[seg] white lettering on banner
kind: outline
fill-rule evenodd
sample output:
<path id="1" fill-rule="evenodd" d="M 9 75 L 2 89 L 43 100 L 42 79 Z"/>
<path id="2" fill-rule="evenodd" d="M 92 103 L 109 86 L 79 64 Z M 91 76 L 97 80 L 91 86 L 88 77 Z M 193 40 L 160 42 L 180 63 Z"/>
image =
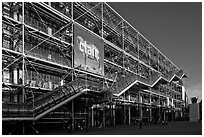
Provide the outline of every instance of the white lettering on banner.
<path id="1" fill-rule="evenodd" d="M 77 42 L 79 46 L 79 50 L 87 55 L 88 55 L 88 57 L 92 59 L 97 61 L 98 63 L 99 59 L 99 49 L 98 51 L 97 47 L 90 43 L 87 43 L 87 41 L 85 41 L 82 37 L 78 36 L 77 38 Z"/>

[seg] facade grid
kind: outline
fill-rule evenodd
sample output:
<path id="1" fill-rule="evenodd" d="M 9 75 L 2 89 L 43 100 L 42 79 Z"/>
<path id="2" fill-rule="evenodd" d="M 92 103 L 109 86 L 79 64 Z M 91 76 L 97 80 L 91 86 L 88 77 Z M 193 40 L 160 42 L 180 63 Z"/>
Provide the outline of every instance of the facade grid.
<path id="1" fill-rule="evenodd" d="M 149 41 L 113 9 L 107 3 L 99 2 L 3 2 L 2 5 L 2 108 L 2 119 L 3 123 L 14 121 L 54 122 L 58 121 L 62 124 L 68 124 L 73 129 L 80 127 L 86 127 L 105 126 L 121 124 L 134 124 L 141 120 L 146 123 L 150 122 L 159 123 L 163 123 L 174 120 L 183 116 L 185 105 L 185 88 L 182 81 L 187 76 L 185 72 L 176 66 Z"/>

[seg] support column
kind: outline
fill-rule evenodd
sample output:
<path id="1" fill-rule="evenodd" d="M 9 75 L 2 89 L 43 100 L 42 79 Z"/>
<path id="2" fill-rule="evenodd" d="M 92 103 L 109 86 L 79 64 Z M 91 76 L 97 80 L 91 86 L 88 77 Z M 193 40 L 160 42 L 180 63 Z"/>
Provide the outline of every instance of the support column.
<path id="1" fill-rule="evenodd" d="M 137 113 L 138 113 L 139 106 L 137 104 L 135 108 L 136 109 L 136 114 L 135 114 L 135 117 L 137 119 Z M 136 124 L 136 123 L 133 123 Z M 137 122 L 135 121 L 135 122 Z"/>
<path id="2" fill-rule="evenodd" d="M 21 134 L 25 135 L 25 124 L 23 120 L 22 127 L 22 131 L 23 133 Z"/>
<path id="3" fill-rule="evenodd" d="M 92 127 L 94 127 L 94 106 L 92 106 L 91 109 L 91 115 Z"/>
<path id="4" fill-rule="evenodd" d="M 86 132 L 90 131 L 89 130 L 89 124 L 90 126 L 89 121 L 89 105 L 88 98 L 86 98 L 86 111 L 87 115 L 86 120 Z"/>
<path id="5" fill-rule="evenodd" d="M 105 127 L 105 108 L 106 104 L 104 104 L 103 109 L 103 127 Z"/>
<path id="6" fill-rule="evenodd" d="M 110 102 L 109 108 L 110 106 L 109 110 L 110 108 L 110 124 L 112 127 L 113 123 L 113 110 L 112 112 L 113 108 L 112 106 L 113 106 Z"/>
<path id="7" fill-rule="evenodd" d="M 126 125 L 126 113 L 125 100 L 125 91 L 124 93 L 124 98 L 123 96 L 124 103 L 123 108 L 124 106 L 123 111 L 123 115 L 124 119 L 123 124 Z"/>
<path id="8" fill-rule="evenodd" d="M 166 110 L 164 110 L 164 121 L 166 121 Z"/>
<path id="9" fill-rule="evenodd" d="M 71 40 L 72 38 L 71 42 L 72 50 L 71 48 L 72 52 L 71 50 L 72 54 L 72 58 L 71 56 L 72 60 L 71 65 L 73 69 L 74 67 L 74 45 L 73 47 L 74 43 L 74 36 L 73 38 L 74 27 L 73 18 L 74 20 L 73 15 L 73 5 L 74 5 L 72 1 L 71 6 L 71 15 L 72 13 L 71 18 L 71 22 L 72 20 L 71 27 L 72 35 Z M 72 110 L 71 111 L 71 118 L 72 126 L 72 130 L 74 130 L 74 100 L 72 100 L 71 105 Z M 74 76 L 75 68 L 73 73 L 73 70 L 71 74 L 72 74 L 72 82 L 74 80 Z"/>
<path id="10" fill-rule="evenodd" d="M 151 103 L 152 105 L 151 100 L 151 93 L 150 95 L 150 105 L 149 112 L 150 122 L 152 122 L 152 106 Z"/>
<path id="11" fill-rule="evenodd" d="M 150 106 L 149 111 L 150 122 L 152 122 L 152 106 Z"/>
<path id="12" fill-rule="evenodd" d="M 139 117 L 141 121 L 142 119 L 142 97 L 140 92 L 139 95 L 139 100 L 140 98 L 139 103 Z"/>
<path id="13" fill-rule="evenodd" d="M 25 35 L 24 32 L 25 31 L 24 28 L 25 30 L 24 26 L 25 28 L 24 23 L 25 19 L 24 18 L 24 6 L 25 6 L 23 1 L 22 6 L 22 16 L 23 20 L 22 33 L 22 52 L 23 56 L 22 69 L 22 88 L 23 86 L 22 93 L 22 102 L 25 103 L 25 48 L 24 35 Z"/>
<path id="14" fill-rule="evenodd" d="M 171 112 L 172 114 L 172 123 L 174 118 L 174 113 L 173 108 Z"/>
<path id="15" fill-rule="evenodd" d="M 128 121 L 129 125 L 131 125 L 131 106 L 128 106 L 128 111 L 129 117 L 128 115 L 129 120 Z M 130 100 L 130 92 L 129 94 L 129 102 Z"/>
<path id="16" fill-rule="evenodd" d="M 131 124 L 131 108 L 132 107 L 128 106 L 129 118 L 128 122 L 129 124 L 130 126 Z"/>
<path id="17" fill-rule="evenodd" d="M 117 105 L 113 104 L 113 126 L 115 126 L 115 110 L 116 106 Z"/>
<path id="18" fill-rule="evenodd" d="M 72 107 L 70 108 L 72 109 L 71 114 L 72 115 L 71 118 L 72 126 L 72 130 L 74 130 L 74 100 L 72 100 L 71 103 Z"/>

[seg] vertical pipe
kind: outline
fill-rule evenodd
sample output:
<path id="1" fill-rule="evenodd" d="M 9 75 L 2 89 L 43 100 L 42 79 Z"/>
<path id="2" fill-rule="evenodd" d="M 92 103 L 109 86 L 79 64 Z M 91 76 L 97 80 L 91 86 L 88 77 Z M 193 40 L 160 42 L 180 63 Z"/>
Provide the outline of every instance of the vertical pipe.
<path id="1" fill-rule="evenodd" d="M 139 93 L 139 117 L 141 121 L 142 119 L 142 97 L 140 91 Z"/>
<path id="2" fill-rule="evenodd" d="M 72 1 L 71 4 L 71 15 L 72 13 L 71 18 L 71 22 L 72 28 L 71 26 L 72 31 L 71 29 L 72 35 L 71 34 L 72 38 L 70 39 L 72 39 L 71 43 L 72 49 L 72 68 L 74 71 L 74 37 L 73 39 L 74 33 L 74 28 L 73 15 L 74 17 L 73 11 L 74 13 L 73 7 L 74 5 Z"/>
<path id="3" fill-rule="evenodd" d="M 25 63 L 25 59 L 24 44 L 24 21 L 25 23 L 24 18 L 24 2 L 22 2 L 22 21 L 23 19 L 22 26 L 22 48 L 23 52 L 22 50 L 23 56 L 22 71 L 22 85 L 23 89 L 22 94 L 22 102 L 25 103 L 25 86 L 24 88 L 25 82 L 25 77 L 24 79 L 25 75 L 24 72 L 25 74 L 25 67 L 24 69 Z"/>
<path id="4" fill-rule="evenodd" d="M 110 115 L 111 113 L 110 120 L 110 125 L 113 125 L 113 105 L 114 104 L 110 103 Z"/>
<path id="5" fill-rule="evenodd" d="M 113 126 L 115 126 L 115 114 L 116 104 L 113 104 Z"/>
<path id="6" fill-rule="evenodd" d="M 89 127 L 89 110 L 88 97 L 86 99 L 86 110 L 87 114 L 86 121 L 86 130 L 88 133 Z"/>
<path id="7" fill-rule="evenodd" d="M 138 72 L 139 76 L 141 76 L 140 69 L 140 65 L 139 52 L 140 47 L 139 44 L 139 34 L 137 34 L 137 38 L 138 46 Z"/>
<path id="8" fill-rule="evenodd" d="M 71 111 L 72 117 L 71 115 L 72 121 L 72 130 L 74 130 L 74 100 L 71 101 L 71 107 L 72 105 L 71 109 L 72 107 L 72 113 Z"/>
<path id="9" fill-rule="evenodd" d="M 166 113 L 164 109 L 164 121 L 166 121 L 166 117 L 165 114 L 166 116 L 165 112 Z"/>
<path id="10" fill-rule="evenodd" d="M 71 18 L 71 22 L 72 28 L 71 26 L 72 31 L 71 29 L 72 35 L 71 34 L 72 38 L 70 39 L 72 39 L 71 43 L 72 49 L 72 68 L 75 72 L 74 65 L 74 37 L 73 39 L 74 33 L 74 29 L 73 16 L 74 16 L 73 11 L 74 13 L 73 7 L 74 5 L 72 1 L 71 4 L 71 15 L 72 13 Z M 71 103 L 71 110 L 72 108 L 71 113 L 71 118 L 72 126 L 72 130 L 74 130 L 74 100 L 72 100 Z M 71 75 L 72 73 L 72 82 L 74 79 L 74 75 L 72 71 Z"/>
<path id="11" fill-rule="evenodd" d="M 105 119 L 106 115 L 105 117 L 105 111 L 106 103 L 104 103 L 103 110 L 103 127 L 105 127 Z"/>
<path id="12" fill-rule="evenodd" d="M 159 73 L 161 73 L 159 67 L 159 51 L 157 51 L 157 66 Z"/>
<path id="13" fill-rule="evenodd" d="M 91 108 L 92 112 L 91 110 L 91 115 L 92 127 L 94 127 L 94 106 L 92 106 Z"/>
<path id="14" fill-rule="evenodd" d="M 129 110 L 129 122 L 128 120 L 130 126 L 131 124 L 131 108 L 132 107 L 128 106 Z"/>
<path id="15" fill-rule="evenodd" d="M 129 120 L 128 121 L 130 126 L 131 124 L 131 108 L 132 107 L 128 106 L 129 112 L 128 110 L 129 116 Z M 130 100 L 130 92 L 129 94 L 129 102 Z"/>
<path id="16" fill-rule="evenodd" d="M 173 114 L 174 116 L 173 108 L 173 106 L 171 111 L 172 115 L 172 123 L 173 121 L 173 116 L 174 118 Z"/>
<path id="17" fill-rule="evenodd" d="M 151 76 L 151 71 L 150 58 L 150 48 L 151 50 L 150 44 L 148 45 L 149 53 L 148 51 L 149 57 L 149 74 L 150 82 L 151 84 L 151 79 L 150 74 Z"/>
<path id="18" fill-rule="evenodd" d="M 35 108 L 34 99 L 34 94 L 32 90 L 32 92 L 33 104 L 33 118 L 34 120 L 35 113 L 35 109 L 34 106 Z"/>
<path id="19" fill-rule="evenodd" d="M 139 34 L 137 34 L 137 40 L 138 52 L 138 61 L 139 59 Z"/>
<path id="20" fill-rule="evenodd" d="M 101 35 L 103 36 L 101 36 L 103 40 L 104 40 L 104 33 L 103 35 L 104 31 L 104 27 L 103 29 L 104 25 L 104 2 L 102 2 L 101 5 L 101 12 L 102 22 Z M 103 123 L 104 128 L 105 126 L 105 107 L 103 107 L 103 119 L 102 117 Z M 103 50 L 104 50 L 104 49 L 103 48 Z M 104 41 L 103 41 L 103 42 L 104 42 Z"/>
<path id="21" fill-rule="evenodd" d="M 23 120 L 22 127 L 22 131 L 23 133 L 21 134 L 25 135 L 25 124 Z"/>
<path id="22" fill-rule="evenodd" d="M 102 25 L 102 28 L 101 28 L 101 38 L 102 38 L 102 40 L 105 40 L 103 39 L 103 2 L 101 2 L 101 25 Z M 103 89 L 105 87 L 105 83 L 104 83 L 105 82 L 105 73 L 103 77 Z M 104 42 L 104 41 L 103 42 Z M 104 50 L 104 49 L 103 49 Z"/>
<path id="23" fill-rule="evenodd" d="M 124 125 L 126 125 L 126 117 L 125 104 L 125 91 L 124 94 L 124 108 L 123 112 L 124 118 Z"/>
<path id="24" fill-rule="evenodd" d="M 150 43 L 148 48 L 149 50 L 149 65 L 151 68 L 150 61 L 150 48 L 151 50 Z"/>
<path id="25" fill-rule="evenodd" d="M 122 43 L 123 57 L 123 68 L 125 68 L 124 62 L 125 62 L 124 58 L 125 58 L 124 48 L 125 50 L 124 45 L 124 30 L 125 26 L 124 25 L 124 21 L 122 19 Z"/>
<path id="26" fill-rule="evenodd" d="M 102 38 L 104 38 L 103 34 L 103 30 L 104 20 L 103 13 L 104 15 L 104 3 L 102 1 L 101 6 L 101 12 L 102 16 L 101 14 L 102 18 L 102 28 L 101 32 Z"/>
<path id="27" fill-rule="evenodd" d="M 160 105 L 161 107 L 160 101 L 161 103 L 160 99 L 161 89 L 159 85 L 158 89 L 159 87 L 159 118 L 161 121 L 161 110 Z"/>
<path id="28" fill-rule="evenodd" d="M 152 120 L 152 108 L 151 97 L 151 93 L 150 96 L 150 106 L 149 113 L 150 117 L 149 115 L 150 119 L 150 123 Z"/>

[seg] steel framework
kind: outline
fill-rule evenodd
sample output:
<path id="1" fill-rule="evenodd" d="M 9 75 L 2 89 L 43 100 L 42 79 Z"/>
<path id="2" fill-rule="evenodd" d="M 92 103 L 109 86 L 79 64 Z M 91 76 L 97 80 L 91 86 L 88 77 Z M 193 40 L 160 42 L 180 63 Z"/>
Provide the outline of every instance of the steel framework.
<path id="1" fill-rule="evenodd" d="M 150 42 L 111 7 L 107 3 L 99 2 L 7 2 L 2 2 L 2 9 L 2 75 L 3 121 L 18 120 L 37 120 L 46 115 L 50 115 L 63 105 L 77 97 L 83 99 L 82 93 L 95 92 L 102 94 L 101 101 L 107 103 L 100 103 L 90 106 L 93 110 L 101 107 L 107 109 L 111 108 L 110 114 L 115 124 L 115 112 L 118 104 L 123 106 L 124 124 L 126 120 L 130 124 L 133 119 L 137 117 L 143 118 L 148 117 L 151 122 L 152 118 L 154 106 L 165 113 L 167 109 L 177 110 L 181 111 L 184 103 L 182 99 L 182 88 L 183 86 L 182 79 L 187 77 L 186 73 L 175 65 Z M 104 49 L 104 75 L 99 75 L 86 71 L 79 67 L 75 67 L 74 62 L 78 57 L 74 48 L 74 36 L 75 32 L 74 25 L 78 25 L 93 36 L 97 37 L 103 41 Z M 139 115 L 132 114 L 132 107 L 140 107 Z M 103 126 L 106 125 L 104 112 Z M 92 126 L 97 125 L 95 122 L 92 118 Z M 128 115 L 125 113 L 128 107 Z M 75 115 L 71 114 L 72 118 Z M 88 113 L 88 110 L 84 112 Z"/>

